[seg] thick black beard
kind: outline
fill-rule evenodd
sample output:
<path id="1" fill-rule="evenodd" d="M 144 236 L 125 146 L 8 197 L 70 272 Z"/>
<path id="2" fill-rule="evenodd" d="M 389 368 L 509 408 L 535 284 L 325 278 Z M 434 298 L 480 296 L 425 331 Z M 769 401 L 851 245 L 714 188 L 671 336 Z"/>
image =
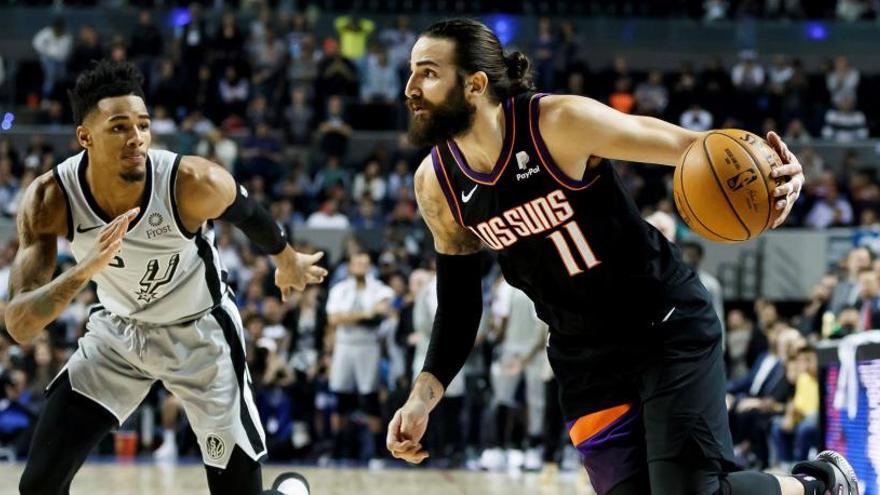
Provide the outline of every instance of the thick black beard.
<path id="1" fill-rule="evenodd" d="M 465 98 L 463 85 L 459 83 L 451 90 L 443 102 L 435 105 L 423 99 L 417 101 L 428 113 L 428 118 L 419 118 L 413 115 L 410 122 L 409 131 L 409 140 L 418 148 L 434 146 L 444 142 L 467 131 L 472 126 L 476 112 L 476 107 L 467 102 Z"/>
<path id="2" fill-rule="evenodd" d="M 142 181 L 145 179 L 145 171 L 135 169 L 135 170 L 124 171 L 120 172 L 119 176 L 124 182 L 134 183 Z"/>

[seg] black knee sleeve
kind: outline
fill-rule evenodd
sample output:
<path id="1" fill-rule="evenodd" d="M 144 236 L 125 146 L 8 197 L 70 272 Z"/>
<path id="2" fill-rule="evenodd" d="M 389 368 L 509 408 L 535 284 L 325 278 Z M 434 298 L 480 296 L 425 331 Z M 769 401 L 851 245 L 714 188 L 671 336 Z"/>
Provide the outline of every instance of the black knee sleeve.
<path id="1" fill-rule="evenodd" d="M 257 495 L 261 493 L 262 487 L 261 467 L 259 463 L 248 456 L 236 444 L 225 469 L 208 466 L 206 468 L 208 483 L 211 495 Z"/>
<path id="2" fill-rule="evenodd" d="M 68 375 L 64 373 L 52 384 L 46 406 L 36 425 L 30 450 L 30 455 L 19 484 L 20 493 L 27 495 L 34 494 L 65 493 L 74 475 L 90 452 L 110 430 L 117 426 L 116 418 L 96 402 L 76 392 L 72 389 Z"/>

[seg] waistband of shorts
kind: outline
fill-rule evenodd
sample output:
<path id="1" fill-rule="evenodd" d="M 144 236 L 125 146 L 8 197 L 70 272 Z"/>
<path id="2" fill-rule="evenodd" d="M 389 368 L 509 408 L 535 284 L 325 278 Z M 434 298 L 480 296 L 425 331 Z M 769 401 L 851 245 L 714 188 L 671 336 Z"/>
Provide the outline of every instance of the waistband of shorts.
<path id="1" fill-rule="evenodd" d="M 101 311 L 105 311 L 113 317 L 141 328 L 157 328 L 173 326 L 182 326 L 190 324 L 202 318 L 219 306 L 213 306 L 201 312 L 168 322 L 150 322 L 139 320 L 135 318 L 123 317 L 112 312 L 102 305 L 98 304 L 91 307 L 89 311 L 89 316 Z"/>

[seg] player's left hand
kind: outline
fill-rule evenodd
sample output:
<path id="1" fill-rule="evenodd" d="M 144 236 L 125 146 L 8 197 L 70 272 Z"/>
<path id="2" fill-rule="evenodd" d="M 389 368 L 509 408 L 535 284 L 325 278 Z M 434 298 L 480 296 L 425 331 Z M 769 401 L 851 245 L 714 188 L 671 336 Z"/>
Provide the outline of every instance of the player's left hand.
<path id="1" fill-rule="evenodd" d="M 767 142 L 778 154 L 782 160 L 783 165 L 774 168 L 771 173 L 771 177 L 776 178 L 782 177 L 788 179 L 785 183 L 776 187 L 773 194 L 775 198 L 774 208 L 783 211 L 772 227 L 775 228 L 783 224 L 787 218 L 803 187 L 805 180 L 802 167 L 797 158 L 788 148 L 779 135 L 772 131 L 767 134 Z"/>
<path id="2" fill-rule="evenodd" d="M 282 292 L 282 298 L 285 302 L 293 295 L 294 291 L 302 291 L 308 284 L 322 283 L 327 274 L 327 270 L 315 264 L 323 257 L 323 252 L 311 254 L 297 253 L 289 246 L 281 253 L 273 258 L 276 264 L 275 283 Z"/>

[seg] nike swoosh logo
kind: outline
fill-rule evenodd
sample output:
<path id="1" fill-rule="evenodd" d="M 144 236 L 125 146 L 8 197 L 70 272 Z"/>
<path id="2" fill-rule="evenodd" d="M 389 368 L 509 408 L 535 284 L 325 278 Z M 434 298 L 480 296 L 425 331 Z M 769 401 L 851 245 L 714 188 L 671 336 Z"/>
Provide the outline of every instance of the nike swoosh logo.
<path id="1" fill-rule="evenodd" d="M 467 203 L 471 198 L 477 189 L 479 185 L 475 185 L 473 189 L 468 193 L 466 195 L 462 190 L 461 197 L 463 203 Z"/>
<path id="2" fill-rule="evenodd" d="M 82 225 L 78 225 L 76 229 L 77 234 L 78 233 L 84 233 L 103 227 L 103 225 L 99 225 L 87 228 L 83 228 Z"/>

